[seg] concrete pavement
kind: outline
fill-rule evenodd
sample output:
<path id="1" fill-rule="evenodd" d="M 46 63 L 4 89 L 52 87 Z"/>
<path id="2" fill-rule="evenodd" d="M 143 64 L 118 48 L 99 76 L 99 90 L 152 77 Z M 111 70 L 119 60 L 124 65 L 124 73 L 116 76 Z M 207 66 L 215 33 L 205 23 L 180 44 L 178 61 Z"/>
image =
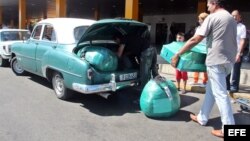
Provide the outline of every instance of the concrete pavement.
<path id="1" fill-rule="evenodd" d="M 243 63 L 241 71 L 240 85 L 240 89 L 239 92 L 230 94 L 231 97 L 236 98 L 240 98 L 238 97 L 245 98 L 246 98 L 250 100 L 250 78 L 249 80 L 250 74 L 250 64 L 248 63 Z M 165 61 L 158 55 L 159 71 L 161 75 L 165 77 L 174 81 L 175 81 L 175 70 L 170 64 Z M 186 87 L 187 91 L 197 93 L 205 93 L 205 87 L 203 87 L 200 85 L 190 85 L 190 82 L 194 81 L 193 80 L 193 73 L 189 71 L 188 76 L 189 77 L 188 80 L 187 85 Z M 202 82 L 200 79 L 199 82 Z M 183 88 L 182 84 L 181 87 Z"/>

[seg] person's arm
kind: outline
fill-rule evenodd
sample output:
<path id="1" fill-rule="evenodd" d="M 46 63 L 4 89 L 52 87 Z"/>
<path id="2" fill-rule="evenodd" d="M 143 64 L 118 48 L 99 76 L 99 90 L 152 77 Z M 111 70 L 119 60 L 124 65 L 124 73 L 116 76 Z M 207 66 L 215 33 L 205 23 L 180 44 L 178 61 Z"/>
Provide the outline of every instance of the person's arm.
<path id="1" fill-rule="evenodd" d="M 205 38 L 204 37 L 204 36 L 199 35 L 195 35 L 187 41 L 184 45 L 178 52 L 179 53 L 177 53 L 172 57 L 171 61 L 171 65 L 176 68 L 177 66 L 177 64 L 179 60 L 180 55 L 181 55 L 192 48 L 196 45 Z"/>
<path id="2" fill-rule="evenodd" d="M 239 50 L 236 56 L 236 62 L 240 62 L 241 61 L 241 57 L 243 54 L 244 49 L 245 45 L 245 40 L 246 42 L 245 38 L 241 38 L 240 41 L 239 46 Z"/>
<path id="3" fill-rule="evenodd" d="M 117 56 L 120 58 L 122 56 L 125 46 L 125 44 L 120 44 L 120 45 L 117 52 Z"/>

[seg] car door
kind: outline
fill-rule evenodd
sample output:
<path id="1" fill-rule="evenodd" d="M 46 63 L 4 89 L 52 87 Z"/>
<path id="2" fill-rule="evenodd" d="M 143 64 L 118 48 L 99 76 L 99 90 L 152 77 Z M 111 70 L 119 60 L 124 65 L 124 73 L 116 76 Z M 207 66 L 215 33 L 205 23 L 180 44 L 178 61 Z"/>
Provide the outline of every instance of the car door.
<path id="1" fill-rule="evenodd" d="M 42 75 L 42 70 L 43 64 L 49 63 L 46 61 L 49 60 L 49 54 L 50 54 L 55 50 L 57 43 L 55 31 L 52 25 L 48 24 L 47 23 L 44 27 L 41 40 L 40 41 L 37 45 L 36 54 L 36 61 L 37 73 L 41 75 Z"/>
<path id="2" fill-rule="evenodd" d="M 33 73 L 36 73 L 36 52 L 37 46 L 39 43 L 41 38 L 42 28 L 43 30 L 43 25 L 37 25 L 33 31 L 33 32 L 30 38 L 22 48 L 22 52 L 20 53 L 23 54 L 19 56 L 21 60 L 20 63 L 21 65 L 24 69 Z"/>

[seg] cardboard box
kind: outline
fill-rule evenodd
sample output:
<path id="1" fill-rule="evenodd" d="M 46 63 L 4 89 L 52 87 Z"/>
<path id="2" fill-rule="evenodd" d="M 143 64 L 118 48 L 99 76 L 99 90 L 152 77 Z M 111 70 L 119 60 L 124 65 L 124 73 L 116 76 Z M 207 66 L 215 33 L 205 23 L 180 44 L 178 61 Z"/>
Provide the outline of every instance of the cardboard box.
<path id="1" fill-rule="evenodd" d="M 193 72 L 205 72 L 206 70 L 205 62 L 206 58 L 206 46 L 203 44 L 199 44 L 197 45 L 189 51 L 181 55 L 179 61 L 176 68 L 182 71 Z M 161 50 L 160 56 L 164 58 L 167 62 L 171 63 L 171 58 L 183 47 L 184 43 L 182 42 L 172 42 L 172 43 L 164 45 L 163 46 Z"/>

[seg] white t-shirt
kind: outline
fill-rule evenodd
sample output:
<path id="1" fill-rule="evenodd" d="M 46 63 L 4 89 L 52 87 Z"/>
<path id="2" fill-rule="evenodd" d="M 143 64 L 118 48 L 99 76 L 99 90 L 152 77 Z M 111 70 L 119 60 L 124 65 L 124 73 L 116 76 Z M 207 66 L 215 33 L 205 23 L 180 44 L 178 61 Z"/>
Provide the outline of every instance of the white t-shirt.
<path id="1" fill-rule="evenodd" d="M 236 39 L 237 31 L 237 24 L 233 17 L 225 10 L 221 10 L 211 14 L 205 19 L 197 33 L 198 35 L 205 36 L 207 39 L 207 47 L 208 51 L 206 61 L 206 65 L 209 66 L 224 64 L 230 63 L 234 63 L 237 51 L 237 43 Z"/>
<path id="2" fill-rule="evenodd" d="M 241 39 L 245 39 L 246 37 L 246 28 L 244 24 L 240 23 L 238 23 L 237 26 L 237 40 L 238 50 L 239 52 L 239 47 L 240 41 Z"/>

